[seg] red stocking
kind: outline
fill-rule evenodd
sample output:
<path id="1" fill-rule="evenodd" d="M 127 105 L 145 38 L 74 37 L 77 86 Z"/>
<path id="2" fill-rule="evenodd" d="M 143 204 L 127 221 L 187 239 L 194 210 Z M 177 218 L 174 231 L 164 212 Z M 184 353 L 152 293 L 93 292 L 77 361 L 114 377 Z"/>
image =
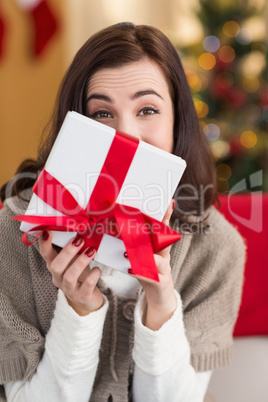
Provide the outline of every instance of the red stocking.
<path id="1" fill-rule="evenodd" d="M 3 44 L 5 31 L 5 25 L 3 20 L 0 14 L 0 58 L 2 57 L 3 53 L 3 46 L 4 48 Z"/>
<path id="2" fill-rule="evenodd" d="M 41 54 L 55 33 L 58 27 L 58 24 L 46 0 L 17 0 L 18 4 L 32 17 L 34 25 L 35 32 L 34 41 L 34 54 L 37 56 Z"/>

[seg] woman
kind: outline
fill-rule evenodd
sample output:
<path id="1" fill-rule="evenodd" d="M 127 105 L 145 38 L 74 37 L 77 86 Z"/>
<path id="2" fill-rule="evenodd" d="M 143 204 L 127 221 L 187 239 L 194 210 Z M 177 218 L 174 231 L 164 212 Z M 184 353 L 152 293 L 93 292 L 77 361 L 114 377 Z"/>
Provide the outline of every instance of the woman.
<path id="1" fill-rule="evenodd" d="M 42 169 L 66 114 L 71 109 L 182 157 L 187 163 L 187 168 L 175 196 L 176 208 L 169 207 L 164 220 L 182 231 L 182 240 L 154 255 L 160 279 L 158 283 L 104 269 L 102 274 L 98 267 L 89 270 L 88 264 L 94 259 L 96 250 L 88 249 L 78 256 L 84 240 L 78 236 L 57 253 L 52 245 L 52 233 L 44 232 L 38 243 L 28 248 L 22 245 L 18 224 L 9 218 L 25 211 L 31 193 L 32 179 L 16 181 L 1 213 L 1 306 L 0 324 L 3 337 L 1 344 L 0 379 L 8 401 L 128 401 L 202 401 L 212 370 L 230 361 L 233 328 L 239 307 L 245 251 L 243 242 L 238 234 L 213 207 L 216 196 L 213 162 L 199 127 L 189 88 L 178 54 L 167 38 L 155 28 L 124 23 L 109 27 L 92 36 L 78 52 L 63 80 L 49 134 L 45 143 L 40 148 L 37 161 L 24 161 L 16 173 L 36 173 Z M 3 199 L 12 186 L 8 185 L 2 189 Z"/>

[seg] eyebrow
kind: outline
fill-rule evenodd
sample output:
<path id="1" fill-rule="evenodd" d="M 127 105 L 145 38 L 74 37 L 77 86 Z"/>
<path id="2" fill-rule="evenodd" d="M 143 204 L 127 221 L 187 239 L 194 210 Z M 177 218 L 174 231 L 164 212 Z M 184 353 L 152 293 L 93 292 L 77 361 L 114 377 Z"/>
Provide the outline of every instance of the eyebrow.
<path id="1" fill-rule="evenodd" d="M 150 95 L 154 95 L 162 99 L 163 99 L 162 96 L 155 91 L 150 89 L 146 90 L 142 90 L 135 93 L 131 98 L 131 100 L 134 100 L 139 98 L 143 96 Z M 109 97 L 105 95 L 96 93 L 91 95 L 87 98 L 87 102 L 88 102 L 93 99 L 102 100 L 111 103 L 113 103 L 113 100 Z"/>
<path id="2" fill-rule="evenodd" d="M 144 90 L 136 92 L 132 97 L 131 99 L 133 100 L 139 98 L 143 96 L 150 95 L 155 95 L 160 98 L 163 99 L 162 96 L 155 91 L 150 89 L 146 90 Z"/>
<path id="3" fill-rule="evenodd" d="M 105 95 L 99 94 L 96 93 L 91 95 L 87 98 L 87 102 L 88 102 L 93 99 L 102 100 L 108 102 L 113 103 L 112 99 Z"/>

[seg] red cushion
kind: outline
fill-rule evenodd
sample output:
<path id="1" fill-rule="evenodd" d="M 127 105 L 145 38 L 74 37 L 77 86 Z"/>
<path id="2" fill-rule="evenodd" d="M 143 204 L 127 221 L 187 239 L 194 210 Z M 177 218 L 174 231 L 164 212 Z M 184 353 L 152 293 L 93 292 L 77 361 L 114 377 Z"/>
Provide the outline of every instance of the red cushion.
<path id="1" fill-rule="evenodd" d="M 259 335 L 268 335 L 268 223 L 268 194 L 254 193 L 244 193 L 246 194 L 220 195 L 221 211 L 230 222 L 235 225 L 241 234 L 245 238 L 247 245 L 247 258 L 245 270 L 245 279 L 241 306 L 237 322 L 234 331 L 234 336 Z"/>

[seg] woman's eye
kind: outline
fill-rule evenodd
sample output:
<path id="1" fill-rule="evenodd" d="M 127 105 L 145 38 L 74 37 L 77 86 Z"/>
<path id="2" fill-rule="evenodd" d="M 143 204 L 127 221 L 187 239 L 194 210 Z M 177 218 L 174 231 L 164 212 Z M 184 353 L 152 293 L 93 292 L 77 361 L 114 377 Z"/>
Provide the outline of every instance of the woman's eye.
<path id="1" fill-rule="evenodd" d="M 159 112 L 156 108 L 152 107 L 147 107 L 145 108 L 144 108 L 140 110 L 139 115 L 144 116 L 152 115 L 160 113 Z"/>
<path id="2" fill-rule="evenodd" d="M 100 118 L 98 119 L 105 118 L 110 118 L 112 117 L 111 113 L 105 110 L 101 110 L 97 111 L 91 114 L 89 117 L 97 119 Z"/>

